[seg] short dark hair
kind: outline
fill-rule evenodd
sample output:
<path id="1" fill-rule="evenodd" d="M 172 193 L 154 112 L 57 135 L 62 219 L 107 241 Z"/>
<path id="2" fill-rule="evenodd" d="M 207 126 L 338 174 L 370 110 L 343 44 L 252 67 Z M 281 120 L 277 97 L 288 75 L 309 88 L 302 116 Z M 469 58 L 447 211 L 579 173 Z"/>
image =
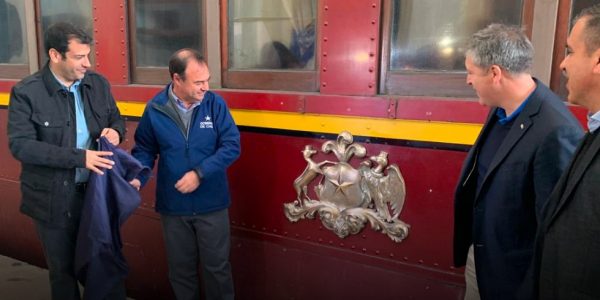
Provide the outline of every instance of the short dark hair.
<path id="1" fill-rule="evenodd" d="M 50 49 L 54 49 L 60 53 L 64 60 L 65 55 L 68 50 L 68 44 L 71 39 L 77 39 L 79 43 L 84 44 L 90 45 L 93 41 L 91 37 L 82 29 L 77 27 L 70 23 L 64 22 L 60 22 L 52 25 L 46 30 L 44 38 L 44 42 L 46 51 L 47 54 Z"/>
<path id="2" fill-rule="evenodd" d="M 169 61 L 169 71 L 172 80 L 174 75 L 174 74 L 178 74 L 182 80 L 185 80 L 185 71 L 189 62 L 191 58 L 200 64 L 207 66 L 207 62 L 201 53 L 197 50 L 190 48 L 184 48 L 175 52 L 171 57 Z"/>
<path id="3" fill-rule="evenodd" d="M 586 25 L 583 31 L 583 38 L 586 48 L 588 55 L 600 48 L 600 4 L 596 4 L 585 9 L 580 12 L 574 20 L 574 23 L 583 18 L 586 18 Z"/>

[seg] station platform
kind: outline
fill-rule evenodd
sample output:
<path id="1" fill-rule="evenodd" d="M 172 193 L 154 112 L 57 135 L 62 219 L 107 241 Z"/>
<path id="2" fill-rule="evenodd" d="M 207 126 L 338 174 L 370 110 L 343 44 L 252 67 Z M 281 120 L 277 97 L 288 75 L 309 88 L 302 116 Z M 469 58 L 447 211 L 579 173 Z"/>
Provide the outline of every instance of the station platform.
<path id="1" fill-rule="evenodd" d="M 0 289 L 1 299 L 6 300 L 51 300 L 49 283 L 47 270 L 27 263 L 16 260 L 12 258 L 0 255 Z M 128 300 L 134 300 L 130 298 Z"/>
<path id="2" fill-rule="evenodd" d="M 0 290 L 2 294 L 2 299 L 11 300 L 50 300 L 50 289 L 47 270 L 5 256 L 0 256 Z"/>

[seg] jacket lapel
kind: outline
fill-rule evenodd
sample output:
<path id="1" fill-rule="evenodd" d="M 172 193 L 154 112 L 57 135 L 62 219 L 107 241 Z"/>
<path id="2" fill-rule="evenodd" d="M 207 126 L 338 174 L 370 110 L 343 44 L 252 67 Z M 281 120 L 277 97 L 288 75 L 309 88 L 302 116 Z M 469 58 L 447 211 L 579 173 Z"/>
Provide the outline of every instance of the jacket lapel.
<path id="1" fill-rule="evenodd" d="M 477 157 L 476 153 L 478 153 L 480 145 L 479 145 L 481 141 L 486 134 L 490 127 L 490 122 L 495 113 L 497 109 L 491 109 L 489 113 L 486 121 L 480 133 L 471 149 L 468 154 L 465 160 L 465 164 L 464 164 L 459 183 L 459 187 L 466 185 L 466 181 L 470 178 L 469 176 L 472 172 L 473 166 L 477 163 L 476 161 Z"/>
<path id="2" fill-rule="evenodd" d="M 552 214 L 546 227 L 548 228 L 568 201 L 576 186 L 577 186 L 583 175 L 600 149 L 600 139 L 598 138 L 598 134 L 593 134 L 590 138 L 592 139 L 591 144 L 583 154 L 582 149 L 584 148 L 585 138 L 582 142 L 572 161 L 576 165 L 572 165 L 566 172 L 566 186 L 563 193 L 560 197 L 559 202 L 553 212 L 547 212 Z M 583 155 L 579 161 L 577 161 L 577 156 Z"/>
<path id="3" fill-rule="evenodd" d="M 500 146 L 491 162 L 480 189 L 477 191 L 476 200 L 477 202 L 480 191 L 482 190 L 491 175 L 511 151 L 520 139 L 522 138 L 533 123 L 531 116 L 537 114 L 540 108 L 542 100 L 534 94 L 529 97 L 529 102 L 524 106 L 523 110 L 515 120 L 509 132 Z"/>

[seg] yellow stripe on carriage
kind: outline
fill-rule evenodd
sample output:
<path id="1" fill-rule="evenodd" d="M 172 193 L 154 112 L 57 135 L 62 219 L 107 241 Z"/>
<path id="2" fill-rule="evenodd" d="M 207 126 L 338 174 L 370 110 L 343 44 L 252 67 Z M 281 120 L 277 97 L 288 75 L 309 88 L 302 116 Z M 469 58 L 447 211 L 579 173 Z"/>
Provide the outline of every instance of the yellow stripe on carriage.
<path id="1" fill-rule="evenodd" d="M 324 115 L 301 114 L 264 111 L 238 110 L 231 110 L 236 123 L 241 126 L 251 126 L 256 127 L 303 131 L 321 133 L 339 134 L 342 130 L 346 130 L 357 136 L 431 142 L 472 145 L 480 132 L 482 125 L 478 124 L 421 121 L 415 120 L 386 119 Z"/>
<path id="2" fill-rule="evenodd" d="M 472 145 L 477 137 L 482 127 L 481 124 L 442 122 L 415 120 L 372 118 L 345 116 L 306 114 L 280 112 L 231 109 L 231 113 L 237 125 L 264 128 L 301 131 L 319 133 L 338 134 L 345 129 L 355 136 L 359 136 L 429 142 Z M 141 117 L 145 107 L 145 103 L 119 100 L 117 104 L 123 116 Z M 8 93 L 0 93 L 0 105 L 8 105 L 9 97 Z"/>

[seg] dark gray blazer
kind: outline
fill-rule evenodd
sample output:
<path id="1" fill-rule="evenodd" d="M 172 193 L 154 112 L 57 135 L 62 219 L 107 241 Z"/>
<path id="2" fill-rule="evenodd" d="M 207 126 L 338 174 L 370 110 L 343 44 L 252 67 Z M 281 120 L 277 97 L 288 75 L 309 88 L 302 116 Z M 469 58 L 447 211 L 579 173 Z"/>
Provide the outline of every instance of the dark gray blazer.
<path id="1" fill-rule="evenodd" d="M 538 264 L 539 274 L 539 299 L 600 299 L 600 146 L 600 135 L 597 131 L 594 135 L 589 133 L 579 147 L 569 167 L 560 179 L 549 200 L 544 215 L 544 220 L 540 227 L 537 242 L 536 260 Z"/>

